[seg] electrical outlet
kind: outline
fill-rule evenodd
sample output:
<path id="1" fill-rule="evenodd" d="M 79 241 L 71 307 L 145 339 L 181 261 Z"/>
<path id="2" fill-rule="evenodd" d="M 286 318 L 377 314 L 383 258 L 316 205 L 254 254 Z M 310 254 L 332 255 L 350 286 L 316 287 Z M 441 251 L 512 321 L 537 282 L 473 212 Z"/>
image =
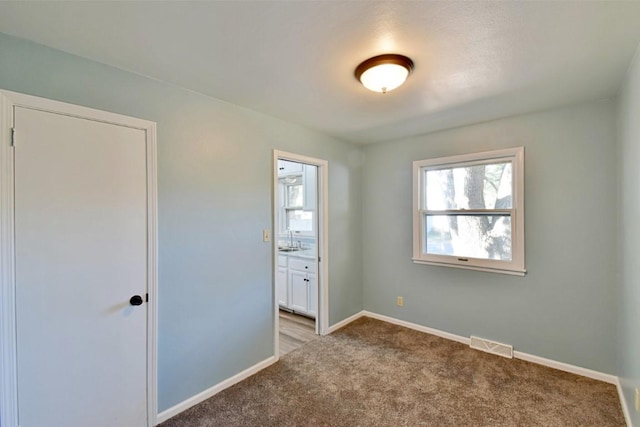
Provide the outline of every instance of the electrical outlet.
<path id="1" fill-rule="evenodd" d="M 640 412 L 640 388 L 635 388 L 635 408 L 636 412 Z"/>
<path id="2" fill-rule="evenodd" d="M 263 232 L 263 242 L 269 242 L 270 240 L 270 230 L 268 229 L 264 229 Z"/>
<path id="3" fill-rule="evenodd" d="M 403 307 L 403 297 L 401 296 L 397 296 L 397 306 L 402 307 Z"/>

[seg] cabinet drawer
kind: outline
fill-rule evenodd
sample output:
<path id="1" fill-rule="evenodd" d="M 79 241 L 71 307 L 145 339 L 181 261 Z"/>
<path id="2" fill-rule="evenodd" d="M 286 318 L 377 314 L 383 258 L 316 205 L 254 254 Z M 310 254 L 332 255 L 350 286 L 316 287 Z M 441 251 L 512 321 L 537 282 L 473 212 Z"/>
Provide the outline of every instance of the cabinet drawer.
<path id="1" fill-rule="evenodd" d="M 312 273 L 316 273 L 316 264 L 314 260 L 307 259 L 293 258 L 289 258 L 289 268 L 301 271 Z"/>
<path id="2" fill-rule="evenodd" d="M 278 266 L 281 267 L 287 267 L 287 258 L 289 257 L 282 255 L 278 255 Z"/>

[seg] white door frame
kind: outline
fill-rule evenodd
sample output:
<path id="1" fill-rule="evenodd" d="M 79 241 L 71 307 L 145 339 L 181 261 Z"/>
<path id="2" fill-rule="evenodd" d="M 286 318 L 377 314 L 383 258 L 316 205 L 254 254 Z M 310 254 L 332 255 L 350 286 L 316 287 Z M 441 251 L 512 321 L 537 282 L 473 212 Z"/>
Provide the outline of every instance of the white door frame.
<path id="1" fill-rule="evenodd" d="M 318 229 L 317 237 L 318 273 L 318 304 L 316 324 L 316 334 L 325 335 L 329 332 L 329 306 L 328 253 L 328 161 L 274 149 L 273 154 L 273 186 L 272 199 L 273 207 L 272 238 L 273 248 L 272 271 L 274 322 L 274 349 L 276 360 L 279 360 L 279 308 L 276 284 L 278 245 L 277 239 L 279 223 L 277 222 L 279 214 L 278 209 L 278 160 L 288 160 L 317 166 L 317 175 L 318 191 L 317 195 Z"/>
<path id="2" fill-rule="evenodd" d="M 13 92 L 0 90 L 0 342 L 2 346 L 0 350 L 0 424 L 4 427 L 18 427 L 16 314 L 15 287 L 15 257 L 14 178 L 14 158 L 13 139 L 14 107 L 20 107 L 49 112 L 142 130 L 146 135 L 147 179 L 147 288 L 150 296 L 147 313 L 147 413 L 148 427 L 156 426 L 157 408 L 157 357 L 156 353 L 157 325 L 157 201 L 156 124 L 149 121 Z M 19 144 L 19 129 L 14 137 Z"/>

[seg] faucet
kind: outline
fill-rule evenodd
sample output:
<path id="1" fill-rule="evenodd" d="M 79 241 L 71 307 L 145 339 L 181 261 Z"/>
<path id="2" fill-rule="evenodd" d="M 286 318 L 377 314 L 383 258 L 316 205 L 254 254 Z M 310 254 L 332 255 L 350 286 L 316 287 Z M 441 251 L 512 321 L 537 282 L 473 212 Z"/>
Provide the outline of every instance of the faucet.
<path id="1" fill-rule="evenodd" d="M 293 234 L 291 230 L 287 231 L 289 232 L 289 237 L 290 243 L 289 247 L 293 247 L 294 246 L 293 243 Z"/>

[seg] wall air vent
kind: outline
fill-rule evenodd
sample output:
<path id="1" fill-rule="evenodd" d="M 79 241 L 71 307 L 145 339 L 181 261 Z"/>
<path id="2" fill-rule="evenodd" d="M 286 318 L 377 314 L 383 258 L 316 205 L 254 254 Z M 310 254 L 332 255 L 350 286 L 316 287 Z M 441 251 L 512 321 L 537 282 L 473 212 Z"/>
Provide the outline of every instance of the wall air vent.
<path id="1" fill-rule="evenodd" d="M 470 343 L 470 347 L 475 349 L 494 354 L 504 357 L 509 358 L 513 358 L 513 347 L 510 345 L 500 343 L 472 336 L 471 335 Z"/>

